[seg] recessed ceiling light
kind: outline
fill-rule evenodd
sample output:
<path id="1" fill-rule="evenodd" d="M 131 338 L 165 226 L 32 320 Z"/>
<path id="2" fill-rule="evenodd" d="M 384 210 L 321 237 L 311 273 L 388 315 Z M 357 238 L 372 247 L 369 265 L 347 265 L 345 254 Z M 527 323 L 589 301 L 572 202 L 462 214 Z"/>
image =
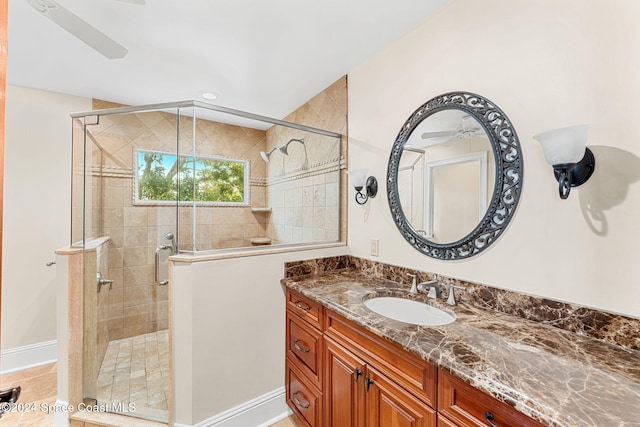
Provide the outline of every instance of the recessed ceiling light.
<path id="1" fill-rule="evenodd" d="M 203 92 L 201 96 L 206 99 L 209 100 L 213 100 L 217 99 L 217 95 L 213 93 L 209 92 Z"/>

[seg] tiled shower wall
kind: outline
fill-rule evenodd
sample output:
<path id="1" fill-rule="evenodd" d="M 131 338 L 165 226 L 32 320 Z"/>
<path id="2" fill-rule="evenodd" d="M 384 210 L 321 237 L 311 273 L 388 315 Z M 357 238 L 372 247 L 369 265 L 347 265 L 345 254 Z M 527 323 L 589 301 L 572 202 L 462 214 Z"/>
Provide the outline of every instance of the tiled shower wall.
<path id="1" fill-rule="evenodd" d="M 309 164 L 305 165 L 305 152 L 301 145 L 295 142 L 289 146 L 289 155 L 283 158 L 276 152 L 273 160 L 269 163 L 267 185 L 267 203 L 272 209 L 267 228 L 267 234 L 274 243 L 289 243 L 340 240 L 339 218 L 341 201 L 340 196 L 340 160 L 343 155 L 339 139 L 310 133 L 303 133 L 297 130 L 280 126 L 275 126 L 267 130 L 267 149 L 282 145 L 291 139 L 304 137 Z M 283 119 L 286 121 L 335 132 L 347 138 L 347 77 L 344 76 Z"/>
<path id="2" fill-rule="evenodd" d="M 88 127 L 88 139 L 93 141 L 92 180 L 92 212 L 90 222 L 93 236 L 110 236 L 108 278 L 114 280 L 113 289 L 108 292 L 108 322 L 109 340 L 124 338 L 168 328 L 168 286 L 158 286 L 154 281 L 154 259 L 156 246 L 168 242 L 162 237 L 168 232 L 179 233 L 180 249 L 193 250 L 193 208 L 181 207 L 179 216 L 180 230 L 176 230 L 176 206 L 133 205 L 134 180 L 134 153 L 137 148 L 172 152 L 176 151 L 176 115 L 160 112 L 149 112 L 126 115 L 102 116 L 98 125 Z M 265 206 L 264 176 L 266 168 L 258 153 L 265 148 L 266 134 L 262 131 L 197 119 L 196 124 L 196 154 L 250 160 L 251 181 L 258 185 L 251 185 L 251 201 L 253 206 Z M 250 207 L 198 207 L 196 212 L 197 234 L 196 249 L 201 250 L 243 246 L 250 246 L 250 237 L 264 237 L 266 233 L 266 219 L 264 214 L 253 214 Z M 193 121 L 181 116 L 180 139 L 186 142 L 180 148 L 180 152 L 191 152 Z M 96 101 L 93 109 L 111 108 L 114 104 Z"/>

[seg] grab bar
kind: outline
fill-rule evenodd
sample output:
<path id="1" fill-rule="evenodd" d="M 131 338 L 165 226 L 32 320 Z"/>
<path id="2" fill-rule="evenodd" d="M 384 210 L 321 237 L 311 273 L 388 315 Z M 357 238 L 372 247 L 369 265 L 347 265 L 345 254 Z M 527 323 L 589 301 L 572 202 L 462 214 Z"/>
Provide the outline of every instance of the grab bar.
<path id="1" fill-rule="evenodd" d="M 160 285 L 166 285 L 170 282 L 167 280 L 160 280 L 160 252 L 164 250 L 167 250 L 172 251 L 172 247 L 169 245 L 161 245 L 156 248 L 155 255 L 155 281 Z"/>

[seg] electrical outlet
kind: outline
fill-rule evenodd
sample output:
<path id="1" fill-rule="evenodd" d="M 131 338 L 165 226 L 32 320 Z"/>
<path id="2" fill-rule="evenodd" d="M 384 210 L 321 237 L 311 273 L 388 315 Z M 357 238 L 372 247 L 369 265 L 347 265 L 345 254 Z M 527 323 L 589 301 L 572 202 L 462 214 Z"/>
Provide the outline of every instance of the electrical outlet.
<path id="1" fill-rule="evenodd" d="M 370 239 L 370 252 L 372 256 L 379 256 L 379 240 L 377 239 Z"/>

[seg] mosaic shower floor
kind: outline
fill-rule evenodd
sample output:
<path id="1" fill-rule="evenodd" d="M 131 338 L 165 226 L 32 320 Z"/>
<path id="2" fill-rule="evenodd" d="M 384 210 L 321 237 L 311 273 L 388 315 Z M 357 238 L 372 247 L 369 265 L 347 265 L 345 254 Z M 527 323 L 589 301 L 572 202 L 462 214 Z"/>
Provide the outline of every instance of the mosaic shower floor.
<path id="1" fill-rule="evenodd" d="M 113 407 L 133 408 L 134 412 L 129 415 L 167 422 L 168 416 L 169 374 L 169 357 L 168 330 L 164 330 L 137 336 L 111 341 L 108 346 L 99 374 L 97 385 L 98 389 L 97 394 L 98 404 L 109 404 Z"/>

